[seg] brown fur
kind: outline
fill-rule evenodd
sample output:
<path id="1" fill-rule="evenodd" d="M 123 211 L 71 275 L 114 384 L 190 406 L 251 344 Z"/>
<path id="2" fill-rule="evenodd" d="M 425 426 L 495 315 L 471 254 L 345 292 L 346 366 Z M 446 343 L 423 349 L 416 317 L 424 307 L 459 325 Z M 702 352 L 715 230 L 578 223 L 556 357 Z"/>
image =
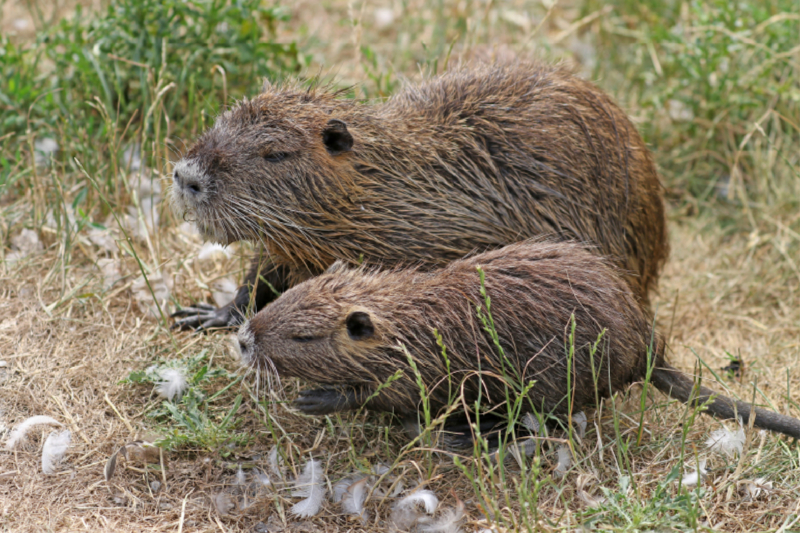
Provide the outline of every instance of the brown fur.
<path id="1" fill-rule="evenodd" d="M 605 397 L 647 376 L 648 360 L 653 367 L 652 384 L 682 401 L 707 400 L 715 393 L 705 388 L 693 391 L 693 381 L 664 362 L 664 342 L 622 278 L 609 262 L 575 244 L 526 242 L 461 260 L 435 272 L 349 270 L 337 265 L 330 272 L 294 287 L 244 325 L 238 334 L 244 361 L 258 368 L 328 386 L 301 396 L 299 407 L 313 415 L 359 406 L 399 369 L 404 375 L 366 403 L 367 408 L 410 414 L 420 409 L 420 390 L 402 344 L 413 359 L 430 396 L 431 408 L 436 411 L 449 404 L 463 382 L 463 400 L 471 406 L 482 392 L 483 406 L 496 406 L 506 400 L 506 384 L 535 382 L 524 408 L 565 415 L 595 405 L 597 397 Z M 759 408 L 754 425 L 799 436 L 800 421 Z M 725 418 L 734 418 L 734 409 L 747 420 L 751 407 L 719 395 L 709 406 L 709 413 Z M 491 314 L 505 358 L 477 314 L 476 306 L 489 318 L 480 289 L 478 266 L 483 270 Z M 449 373 L 433 330 L 440 332 L 450 364 Z M 575 320 L 574 353 L 570 361 L 571 316 Z"/>
<path id="2" fill-rule="evenodd" d="M 205 236 L 227 244 L 244 238 L 262 243 L 281 279 L 266 278 L 281 290 L 322 271 L 336 260 L 393 266 L 412 263 L 425 268 L 441 266 L 472 252 L 494 249 L 535 236 L 592 243 L 626 273 L 626 279 L 640 300 L 647 302 L 668 252 L 662 191 L 651 155 L 625 113 L 602 90 L 560 68 L 525 62 L 507 62 L 497 66 L 482 65 L 458 69 L 404 88 L 383 104 L 365 105 L 318 87 L 306 89 L 293 85 L 267 86 L 264 93 L 222 114 L 175 168 L 174 204 L 179 211 L 193 218 Z M 326 144 L 332 135 L 349 135 L 352 143 Z M 254 268 L 249 277 L 252 285 L 259 271 Z M 255 307 L 260 308 L 270 299 L 267 295 Z"/>

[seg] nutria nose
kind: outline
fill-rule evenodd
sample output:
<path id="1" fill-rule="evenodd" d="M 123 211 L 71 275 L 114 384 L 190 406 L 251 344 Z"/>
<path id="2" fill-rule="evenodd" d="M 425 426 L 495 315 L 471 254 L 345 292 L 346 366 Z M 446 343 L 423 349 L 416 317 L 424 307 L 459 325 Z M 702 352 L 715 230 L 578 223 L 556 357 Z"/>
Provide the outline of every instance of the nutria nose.
<path id="1" fill-rule="evenodd" d="M 198 180 L 197 180 L 185 172 L 182 173 L 175 169 L 172 176 L 176 186 L 192 195 L 197 195 L 201 193 L 203 189 Z"/>

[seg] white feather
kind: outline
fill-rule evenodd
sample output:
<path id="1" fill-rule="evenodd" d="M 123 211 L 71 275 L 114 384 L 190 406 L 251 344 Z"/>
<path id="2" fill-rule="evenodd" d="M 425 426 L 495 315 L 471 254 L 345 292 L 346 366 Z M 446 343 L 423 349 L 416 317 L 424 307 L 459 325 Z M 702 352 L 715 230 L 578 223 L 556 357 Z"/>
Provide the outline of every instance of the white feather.
<path id="1" fill-rule="evenodd" d="M 223 278 L 213 283 L 211 287 L 212 289 L 212 298 L 218 307 L 223 307 L 232 301 L 237 293 L 238 287 L 236 283 L 230 278 Z"/>
<path id="2" fill-rule="evenodd" d="M 18 425 L 9 435 L 6 446 L 6 450 L 13 450 L 19 442 L 23 442 L 27 433 L 32 426 L 43 424 L 47 424 L 61 426 L 62 424 L 51 417 L 42 415 L 39 415 L 28 418 Z"/>
<path id="3" fill-rule="evenodd" d="M 221 515 L 226 515 L 236 507 L 236 505 L 233 499 L 232 495 L 226 492 L 220 492 L 214 496 L 214 503 L 217 510 Z"/>
<path id="4" fill-rule="evenodd" d="M 704 459 L 700 461 L 699 468 L 696 468 L 695 471 L 686 474 L 682 480 L 682 484 L 685 486 L 692 486 L 697 485 L 700 480 L 705 476 L 707 472 L 705 467 L 707 463 L 705 459 Z"/>
<path id="5" fill-rule="evenodd" d="M 281 467 L 282 459 L 279 455 L 279 450 L 277 446 L 273 446 L 268 455 L 267 459 L 269 468 L 272 473 L 279 479 L 283 480 L 284 478 L 283 472 Z"/>
<path id="6" fill-rule="evenodd" d="M 563 444 L 558 447 L 557 452 L 558 459 L 555 471 L 556 475 L 560 477 L 564 476 L 567 472 L 571 465 L 572 460 L 571 453 L 569 446 Z"/>
<path id="7" fill-rule="evenodd" d="M 346 491 L 341 501 L 342 510 L 346 513 L 352 515 L 362 516 L 364 509 L 364 504 L 366 496 L 368 478 L 364 476 L 364 478 L 351 484 Z"/>
<path id="8" fill-rule="evenodd" d="M 572 416 L 572 422 L 576 425 L 578 433 L 579 438 L 582 439 L 584 438 L 588 422 L 587 417 L 583 411 L 581 411 Z"/>
<path id="9" fill-rule="evenodd" d="M 762 477 L 754 480 L 746 485 L 745 491 L 750 500 L 757 500 L 762 493 L 767 493 L 773 489 L 773 483 Z"/>
<path id="10" fill-rule="evenodd" d="M 523 457 L 530 457 L 535 454 L 536 446 L 536 440 L 528 438 L 523 440 L 517 441 L 508 445 L 506 449 L 507 454 L 506 459 L 510 455 L 517 463 L 521 469 L 524 465 L 524 461 Z"/>
<path id="11" fill-rule="evenodd" d="M 175 398 L 179 398 L 185 391 L 188 386 L 188 381 L 184 370 L 175 368 L 165 368 L 158 371 L 158 374 L 161 381 L 157 384 L 155 389 L 158 395 L 171 401 Z"/>
<path id="12" fill-rule="evenodd" d="M 372 471 L 375 476 L 381 476 L 386 473 L 390 471 L 390 468 L 383 464 L 380 464 L 380 463 L 373 466 Z"/>
<path id="13" fill-rule="evenodd" d="M 427 514 L 432 515 L 438 506 L 439 501 L 436 495 L 430 490 L 419 490 L 401 499 L 394 505 L 391 520 L 398 529 L 403 530 L 407 530 L 416 523 L 423 516 L 417 511 L 417 506 L 421 503 Z"/>
<path id="14" fill-rule="evenodd" d="M 395 485 L 395 487 L 389 495 L 390 499 L 398 496 L 403 491 L 405 486 L 403 481 L 399 480 Z"/>
<path id="15" fill-rule="evenodd" d="M 459 500 L 455 509 L 449 509 L 443 513 L 437 520 L 425 519 L 418 527 L 418 531 L 425 533 L 461 533 L 462 531 L 458 524 L 464 516 L 464 503 Z"/>
<path id="16" fill-rule="evenodd" d="M 746 438 L 744 428 L 740 418 L 739 427 L 736 431 L 731 431 L 725 427 L 714 431 L 706 441 L 707 447 L 711 450 L 727 456 L 732 456 L 735 454 L 741 454 Z"/>
<path id="17" fill-rule="evenodd" d="M 431 490 L 419 490 L 399 500 L 395 506 L 395 508 L 412 508 L 419 503 L 423 504 L 425 511 L 429 514 L 434 514 L 438 505 L 439 501 L 437 496 Z"/>
<path id="18" fill-rule="evenodd" d="M 331 500 L 335 503 L 340 503 L 351 485 L 360 480 L 363 476 L 359 474 L 358 475 L 346 477 L 334 484 L 332 488 L 333 492 L 331 496 Z"/>
<path id="19" fill-rule="evenodd" d="M 257 469 L 254 469 L 253 476 L 254 476 L 254 480 L 264 487 L 268 487 L 272 485 L 271 479 L 269 477 L 266 473 Z"/>
<path id="20" fill-rule="evenodd" d="M 533 433 L 538 434 L 540 428 L 538 419 L 531 413 L 526 413 L 523 417 L 521 421 L 524 427 L 525 427 Z"/>
<path id="21" fill-rule="evenodd" d="M 167 312 L 167 306 L 173 284 L 172 277 L 161 272 L 153 272 L 146 280 L 143 276 L 139 276 L 132 284 L 131 289 L 134 299 L 142 312 L 158 319 L 161 315 L 154 301 L 154 297 L 160 307 L 162 312 Z"/>
<path id="22" fill-rule="evenodd" d="M 238 485 L 244 485 L 246 482 L 246 475 L 241 466 L 242 465 L 239 465 L 236 473 L 235 484 Z"/>
<path id="23" fill-rule="evenodd" d="M 55 473 L 56 468 L 63 458 L 71 442 L 71 434 L 69 430 L 65 430 L 61 432 L 51 432 L 44 444 L 42 454 L 42 469 L 45 474 L 51 474 Z"/>
<path id="24" fill-rule="evenodd" d="M 231 251 L 225 246 L 216 243 L 206 242 L 202 247 L 198 254 L 198 260 L 201 262 L 206 262 L 210 261 L 227 259 L 231 257 Z"/>
<path id="25" fill-rule="evenodd" d="M 580 489 L 577 491 L 577 495 L 582 502 L 589 508 L 596 508 L 602 505 L 606 500 L 602 497 L 596 497 L 592 496 L 584 490 Z"/>
<path id="26" fill-rule="evenodd" d="M 322 462 L 317 460 L 313 460 L 306 463 L 303 474 L 299 476 L 294 483 L 295 489 L 292 494 L 294 497 L 306 497 L 304 499 L 293 506 L 291 511 L 295 516 L 307 518 L 316 515 L 321 508 L 326 491 L 322 482 Z"/>
<path id="27" fill-rule="evenodd" d="M 117 260 L 109 258 L 102 258 L 98 260 L 97 265 L 101 272 L 102 286 L 104 290 L 108 290 L 122 278 L 119 267 L 119 264 Z"/>

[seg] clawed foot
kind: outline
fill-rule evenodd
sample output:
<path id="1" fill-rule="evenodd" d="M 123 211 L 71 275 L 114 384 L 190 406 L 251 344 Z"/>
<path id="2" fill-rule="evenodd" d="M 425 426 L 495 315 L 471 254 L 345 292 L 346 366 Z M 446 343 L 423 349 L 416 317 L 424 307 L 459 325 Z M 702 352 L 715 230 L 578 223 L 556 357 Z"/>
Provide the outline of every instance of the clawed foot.
<path id="1" fill-rule="evenodd" d="M 356 391 L 352 389 L 321 388 L 302 391 L 299 396 L 293 403 L 294 407 L 305 414 L 312 415 L 326 415 L 336 412 L 354 409 L 359 407 Z"/>
<path id="2" fill-rule="evenodd" d="M 231 329 L 239 326 L 242 322 L 242 315 L 238 312 L 230 305 L 219 308 L 213 306 L 205 303 L 200 303 L 195 306 L 183 308 L 172 314 L 171 317 L 180 319 L 175 321 L 170 329 L 180 329 L 181 331 L 192 330 L 227 329 Z"/>

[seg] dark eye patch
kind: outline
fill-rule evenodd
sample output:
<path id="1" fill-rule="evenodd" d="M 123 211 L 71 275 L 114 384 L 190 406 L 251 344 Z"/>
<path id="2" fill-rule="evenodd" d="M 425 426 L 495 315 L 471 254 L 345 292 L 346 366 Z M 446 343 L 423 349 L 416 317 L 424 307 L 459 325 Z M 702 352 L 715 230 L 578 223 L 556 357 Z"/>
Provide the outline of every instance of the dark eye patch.
<path id="1" fill-rule="evenodd" d="M 277 163 L 283 161 L 289 157 L 291 153 L 285 152 L 274 152 L 264 156 L 264 159 L 268 162 L 273 163 Z"/>

